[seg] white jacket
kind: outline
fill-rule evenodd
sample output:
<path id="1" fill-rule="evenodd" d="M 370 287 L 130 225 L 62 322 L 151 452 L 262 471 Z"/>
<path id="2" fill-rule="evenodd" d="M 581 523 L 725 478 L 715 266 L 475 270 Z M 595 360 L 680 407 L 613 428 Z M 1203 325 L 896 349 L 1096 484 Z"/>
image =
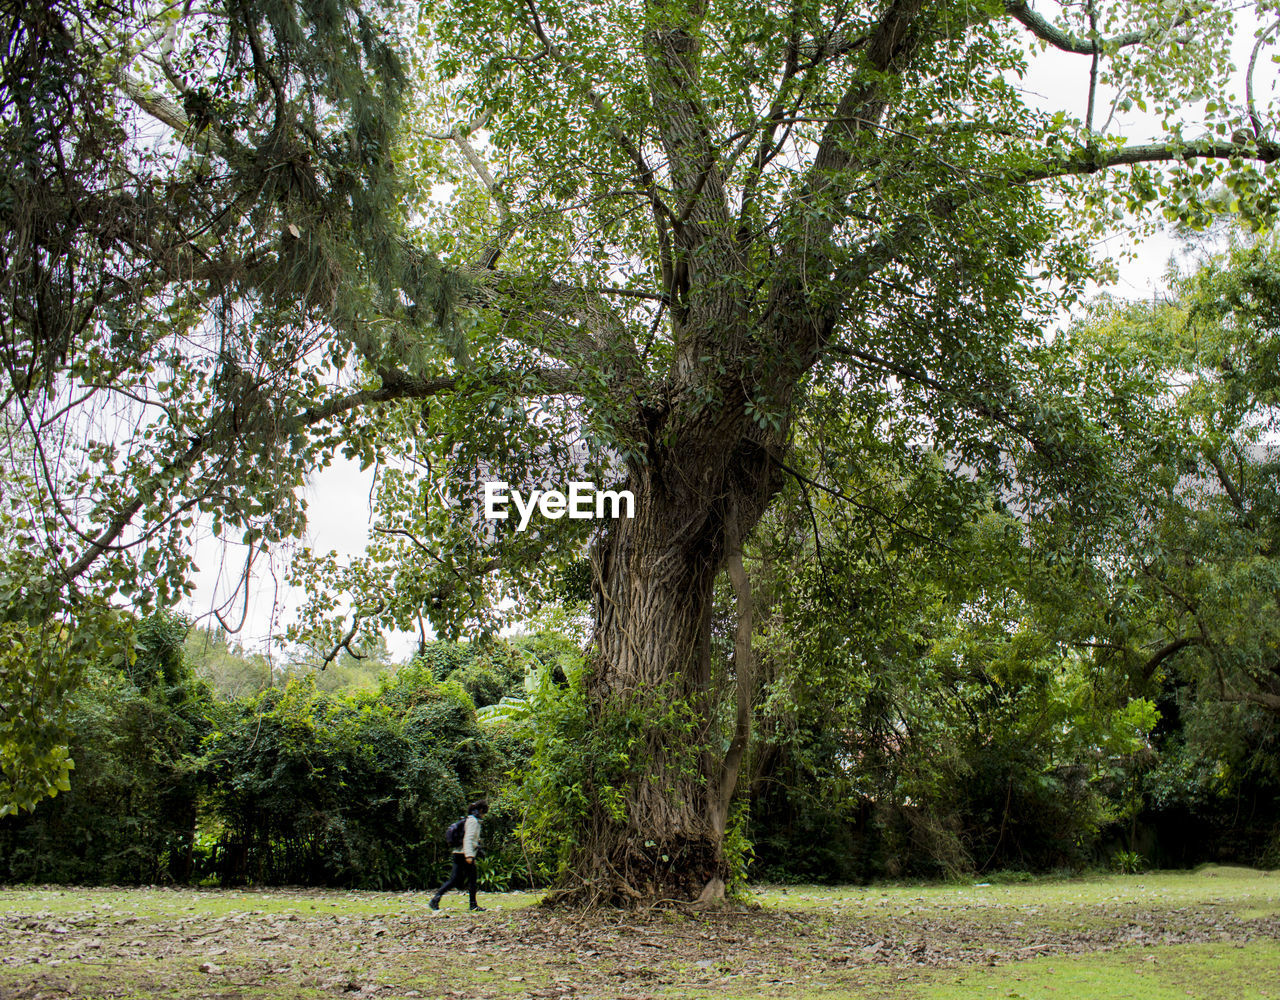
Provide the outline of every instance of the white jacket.
<path id="1" fill-rule="evenodd" d="M 468 814 L 465 821 L 463 845 L 460 851 L 465 857 L 476 858 L 481 838 L 481 822 L 475 814 Z"/>

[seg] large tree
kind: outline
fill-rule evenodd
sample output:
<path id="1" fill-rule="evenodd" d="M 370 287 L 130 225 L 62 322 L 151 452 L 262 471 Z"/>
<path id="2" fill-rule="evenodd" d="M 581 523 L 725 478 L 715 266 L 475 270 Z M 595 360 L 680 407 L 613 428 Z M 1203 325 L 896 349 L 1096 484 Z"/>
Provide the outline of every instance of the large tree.
<path id="1" fill-rule="evenodd" d="M 397 463 L 382 476 L 380 539 L 370 558 L 347 569 L 324 557 L 304 562 L 329 612 L 338 586 L 352 589 L 356 630 L 333 625 L 334 651 L 360 629 L 429 618 L 446 630 L 487 613 L 486 573 L 537 588 L 534 570 L 567 571 L 589 543 L 595 636 L 585 698 L 602 723 L 637 706 L 677 706 L 641 736 L 621 805 L 595 802 L 576 874 L 615 896 L 716 894 L 724 886 L 724 826 L 749 734 L 751 597 L 742 548 L 790 474 L 788 445 L 816 402 L 860 415 L 849 431 L 871 446 L 948 448 L 968 469 L 998 468 L 1003 440 L 1035 448 L 1047 481 L 1089 466 L 1088 435 L 1064 435 L 1054 408 L 1025 402 L 1027 343 L 1095 269 L 1083 244 L 1094 221 L 1156 203 L 1195 219 L 1202 191 L 1220 175 L 1244 211 L 1263 216 L 1274 206 L 1274 114 L 1248 86 L 1243 107 L 1226 100 L 1230 4 L 1149 2 L 1071 6 L 1048 15 L 1007 2 L 561 3 L 449 0 L 408 13 L 389 2 L 270 0 L 102 4 L 5 5 L 2 270 L 6 417 L 33 441 L 37 500 L 31 546 L 45 568 L 6 598 L 6 617 L 32 621 L 86 590 L 168 598 L 184 585 L 184 531 L 201 509 L 219 532 L 241 532 L 247 560 L 302 525 L 302 478 L 338 452 Z M 480 519 L 472 490 L 486 477 L 531 486 L 556 471 L 632 490 L 636 515 L 610 523 L 544 521 L 525 533 Z M 1074 55 L 1078 87 L 1029 102 L 1018 77 L 1047 50 Z M 718 663 L 712 638 L 714 583 L 726 571 L 738 605 L 729 658 Z M 1134 107 L 1146 111 L 1163 138 L 1130 142 L 1121 123 Z M 422 507 L 432 478 L 444 474 L 462 508 Z M 1208 97 L 1207 124 L 1183 131 L 1182 106 Z"/>

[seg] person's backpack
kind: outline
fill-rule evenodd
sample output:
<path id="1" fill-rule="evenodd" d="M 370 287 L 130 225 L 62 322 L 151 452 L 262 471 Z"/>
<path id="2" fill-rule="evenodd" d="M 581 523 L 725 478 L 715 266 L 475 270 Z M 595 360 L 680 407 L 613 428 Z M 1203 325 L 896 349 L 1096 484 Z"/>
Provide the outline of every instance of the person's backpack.
<path id="1" fill-rule="evenodd" d="M 466 817 L 452 823 L 445 831 L 445 840 L 447 845 L 451 848 L 458 849 L 462 847 L 464 842 Z"/>

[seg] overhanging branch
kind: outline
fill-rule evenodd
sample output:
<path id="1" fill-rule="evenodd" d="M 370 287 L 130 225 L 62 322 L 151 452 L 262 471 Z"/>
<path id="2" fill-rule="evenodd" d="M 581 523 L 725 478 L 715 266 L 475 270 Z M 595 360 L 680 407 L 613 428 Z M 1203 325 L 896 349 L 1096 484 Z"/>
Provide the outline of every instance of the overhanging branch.
<path id="1" fill-rule="evenodd" d="M 1144 681 L 1150 680 L 1159 666 L 1166 660 L 1188 646 L 1201 644 L 1201 640 L 1192 636 L 1183 636 L 1170 641 L 1150 656 L 1141 669 L 1141 673 Z"/>
<path id="2" fill-rule="evenodd" d="M 1180 26 L 1193 18 L 1195 14 L 1194 10 L 1184 9 L 1171 24 L 1140 30 L 1132 31 L 1109 37 L 1081 38 L 1067 32 L 1053 24 L 1024 2 L 1006 3 L 1006 11 L 1033 35 L 1061 50 L 1071 53 L 1091 56 L 1138 44 L 1158 37 L 1171 28 Z"/>
<path id="3" fill-rule="evenodd" d="M 1280 144 L 1273 141 L 1255 139 L 1238 142 L 1221 139 L 1200 138 L 1192 140 L 1149 143 L 1129 146 L 1106 146 L 1102 139 L 1099 145 L 1080 149 L 1032 168 L 991 179 L 1008 184 L 1020 184 L 1061 177 L 1088 175 L 1111 167 L 1202 159 L 1248 159 L 1270 164 L 1280 158 Z M 982 184 L 980 194 L 988 193 L 992 184 Z"/>
<path id="4" fill-rule="evenodd" d="M 1269 164 L 1280 159 L 1280 143 L 1251 139 L 1241 143 L 1207 138 L 1193 140 L 1149 143 L 1130 146 L 1106 144 L 1106 137 L 1100 137 L 1098 143 L 1062 154 L 1031 167 L 976 177 L 966 184 L 936 193 L 923 209 L 903 216 L 889 229 L 865 245 L 844 264 L 833 271 L 831 284 L 845 287 L 870 277 L 899 257 L 905 249 L 921 240 L 933 227 L 935 221 L 948 217 L 966 205 L 1012 187 L 1053 179 L 1088 175 L 1110 168 L 1149 163 L 1187 162 L 1196 159 L 1253 160 Z M 814 362 L 821 353 L 820 349 L 812 357 Z M 884 359 L 868 359 L 880 364 Z"/>
<path id="5" fill-rule="evenodd" d="M 167 98 L 150 93 L 145 85 L 122 70 L 116 75 L 117 82 L 123 92 L 140 110 L 173 130 L 180 140 L 193 147 L 199 145 L 222 156 L 228 155 L 228 148 L 221 138 L 211 129 L 207 128 L 196 131 L 183 109 Z"/>
<path id="6" fill-rule="evenodd" d="M 168 486 L 186 477 L 206 452 L 233 434 L 235 421 L 234 407 L 228 407 L 215 415 L 204 432 L 191 438 L 188 449 L 145 479 L 129 502 L 118 511 L 99 534 L 91 539 L 82 555 L 61 574 L 68 584 L 83 575 L 102 555 L 111 550 L 139 512 Z M 382 371 L 382 386 L 353 392 L 305 410 L 282 422 L 281 433 L 285 435 L 333 419 L 358 408 L 404 399 L 423 399 L 453 391 L 461 387 L 462 380 L 459 376 L 414 377 L 393 369 Z M 541 368 L 501 373 L 483 380 L 487 386 L 500 385 L 530 397 L 579 395 L 583 392 L 578 374 L 562 368 Z"/>

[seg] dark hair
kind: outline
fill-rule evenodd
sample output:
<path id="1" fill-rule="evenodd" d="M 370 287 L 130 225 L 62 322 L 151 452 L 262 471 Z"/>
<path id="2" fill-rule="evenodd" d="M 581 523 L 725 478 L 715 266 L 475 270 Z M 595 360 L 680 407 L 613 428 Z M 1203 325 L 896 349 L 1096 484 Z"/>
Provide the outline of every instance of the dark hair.
<path id="1" fill-rule="evenodd" d="M 485 800 L 479 800 L 470 804 L 467 810 L 468 814 L 478 813 L 487 813 L 489 810 L 489 803 Z"/>

